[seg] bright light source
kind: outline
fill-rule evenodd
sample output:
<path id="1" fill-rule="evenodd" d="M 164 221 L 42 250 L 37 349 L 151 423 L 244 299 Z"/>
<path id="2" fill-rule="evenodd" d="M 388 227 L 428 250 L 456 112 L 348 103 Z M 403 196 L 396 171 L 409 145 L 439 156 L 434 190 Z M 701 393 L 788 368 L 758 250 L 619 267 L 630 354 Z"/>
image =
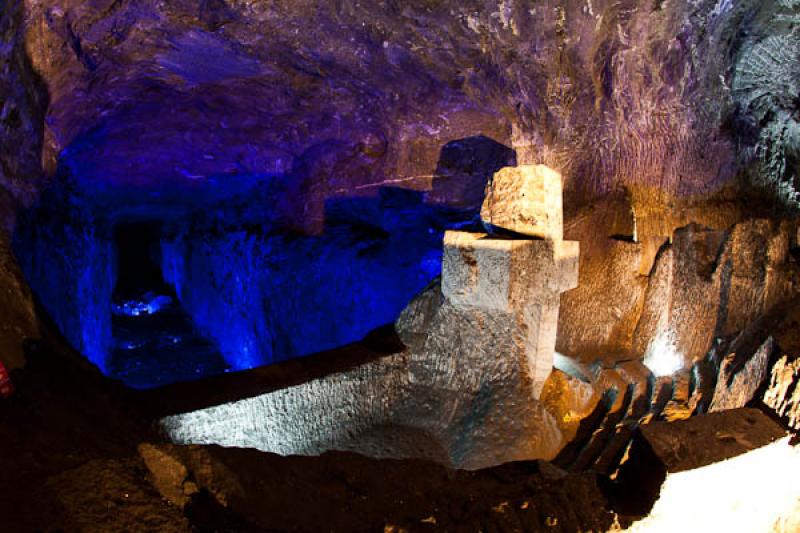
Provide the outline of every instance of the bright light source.
<path id="1" fill-rule="evenodd" d="M 683 367 L 683 356 L 677 350 L 671 332 L 666 331 L 658 334 L 651 342 L 646 352 L 644 360 L 644 364 L 652 371 L 655 376 L 663 376 L 672 375 Z"/>

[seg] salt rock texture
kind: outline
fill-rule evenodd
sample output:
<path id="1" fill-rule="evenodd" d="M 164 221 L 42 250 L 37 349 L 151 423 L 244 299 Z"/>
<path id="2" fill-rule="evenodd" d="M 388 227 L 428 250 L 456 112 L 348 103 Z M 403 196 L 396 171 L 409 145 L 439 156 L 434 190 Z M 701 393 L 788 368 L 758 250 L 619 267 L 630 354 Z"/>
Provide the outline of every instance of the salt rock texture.
<path id="1" fill-rule="evenodd" d="M 522 165 L 517 167 L 506 167 L 495 173 L 487 185 L 485 198 L 481 210 L 481 219 L 489 228 L 496 227 L 529 236 L 561 240 L 563 236 L 562 178 L 558 172 L 543 165 Z"/>
<path id="2" fill-rule="evenodd" d="M 584 381 L 579 378 L 554 368 L 544 385 L 540 400 L 545 407 L 553 416 L 562 434 L 564 443 L 571 442 L 577 435 L 581 422 L 589 417 L 596 408 L 601 399 L 601 392 L 599 387 L 588 381 Z"/>
<path id="3" fill-rule="evenodd" d="M 768 338 L 753 355 L 748 358 L 744 366 L 739 369 L 735 369 L 736 352 L 731 352 L 723 361 L 714 393 L 709 410 L 710 412 L 743 407 L 752 400 L 768 375 L 768 366 L 776 344 L 772 338 Z"/>
<path id="4" fill-rule="evenodd" d="M 787 291 L 781 255 L 790 239 L 776 238 L 766 279 L 748 278 L 747 252 L 773 231 L 746 227 L 752 217 L 794 207 L 798 141 L 795 105 L 800 67 L 794 54 L 799 5 L 783 1 L 668 3 L 598 1 L 589 6 L 559 2 L 533 7 L 517 1 L 373 3 L 307 1 L 254 2 L 67 2 L 11 0 L 3 5 L 0 89 L 2 97 L 0 212 L 6 223 L 54 183 L 67 182 L 88 199 L 101 217 L 143 216 L 183 221 L 195 212 L 213 212 L 226 192 L 249 198 L 290 229 L 313 234 L 322 230 L 327 199 L 368 195 L 387 184 L 422 191 L 429 203 L 480 206 L 484 177 L 499 166 L 453 162 L 491 160 L 552 167 L 564 176 L 567 238 L 587 243 L 581 256 L 580 294 L 566 295 L 559 322 L 559 351 L 589 360 L 601 353 L 641 356 L 665 327 L 687 361 L 703 356 L 717 330 L 729 336 Z M 688 250 L 675 249 L 701 236 L 672 239 L 675 230 L 692 222 L 721 233 L 742 222 L 725 242 L 743 253 L 723 259 L 710 285 L 683 269 Z M 96 341 L 65 331 L 101 365 L 105 333 Z M 610 197 L 626 198 L 625 210 L 606 203 L 587 219 L 583 214 Z M 662 244 L 671 240 L 657 270 L 651 267 Z M 594 225 L 586 220 L 625 219 L 630 223 Z M 50 310 L 66 325 L 74 313 Z M 717 300 L 726 319 L 711 319 Z M 697 289 L 705 295 L 682 304 Z M 263 185 L 271 194 L 254 194 Z"/>

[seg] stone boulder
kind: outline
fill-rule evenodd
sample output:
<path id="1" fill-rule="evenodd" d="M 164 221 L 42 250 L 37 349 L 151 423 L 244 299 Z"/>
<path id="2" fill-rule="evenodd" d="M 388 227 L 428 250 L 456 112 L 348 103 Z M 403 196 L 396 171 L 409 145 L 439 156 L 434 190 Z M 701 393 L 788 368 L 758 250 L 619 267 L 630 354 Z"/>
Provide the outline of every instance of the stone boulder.
<path id="1" fill-rule="evenodd" d="M 768 376 L 768 366 L 775 347 L 775 341 L 770 337 L 750 356 L 739 369 L 736 364 L 737 352 L 732 350 L 723 360 L 718 377 L 716 386 L 709 410 L 711 412 L 744 407 L 755 397 L 758 390 Z"/>
<path id="2" fill-rule="evenodd" d="M 481 218 L 488 229 L 499 228 L 523 235 L 547 239 L 563 239 L 563 225 L 562 186 L 560 173 L 544 165 L 524 165 L 516 167 L 506 167 L 497 172 L 487 185 L 486 194 L 481 210 Z"/>

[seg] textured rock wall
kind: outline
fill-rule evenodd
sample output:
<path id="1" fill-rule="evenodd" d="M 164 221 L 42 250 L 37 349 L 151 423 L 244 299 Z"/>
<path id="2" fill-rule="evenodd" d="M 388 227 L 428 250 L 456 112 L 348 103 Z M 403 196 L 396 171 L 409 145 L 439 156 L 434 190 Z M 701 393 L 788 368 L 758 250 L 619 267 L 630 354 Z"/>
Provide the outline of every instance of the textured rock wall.
<path id="1" fill-rule="evenodd" d="M 218 343 L 225 358 L 236 369 L 248 368 L 335 348 L 360 340 L 373 329 L 393 322 L 408 302 L 441 272 L 441 239 L 444 221 L 441 213 L 421 205 L 419 195 L 384 191 L 381 201 L 366 200 L 329 207 L 329 211 L 340 212 L 337 224 L 329 223 L 323 235 L 308 237 L 293 235 L 257 235 L 243 231 L 215 234 L 203 232 L 177 234 L 162 241 L 163 272 L 166 280 L 174 285 L 181 303 L 201 329 Z"/>
<path id="2" fill-rule="evenodd" d="M 764 403 L 775 411 L 779 416 L 784 418 L 795 431 L 800 431 L 800 358 L 783 355 L 775 363 L 772 368 L 769 383 L 763 397 Z"/>
<path id="3" fill-rule="evenodd" d="M 21 224 L 27 231 L 15 234 L 14 251 L 26 281 L 37 295 L 42 305 L 70 343 L 101 370 L 105 370 L 112 345 L 111 324 L 111 301 L 116 279 L 116 257 L 110 236 L 96 229 L 90 218 L 83 218 L 75 205 L 49 212 L 50 218 L 39 219 L 37 224 Z"/>
<path id="4" fill-rule="evenodd" d="M 622 186 L 629 190 L 640 219 L 639 235 L 668 236 L 682 210 L 719 198 L 726 186 L 749 188 L 792 205 L 797 164 L 796 93 L 800 66 L 796 60 L 798 9 L 795 3 L 773 0 L 675 2 L 595 1 L 588 3 L 475 0 L 458 3 L 317 1 L 257 3 L 237 0 L 228 2 L 11 2 L 18 19 L 24 22 L 24 38 L 13 39 L 15 53 L 26 55 L 50 93 L 44 159 L 52 171 L 58 163 L 93 187 L 109 183 L 138 187 L 234 178 L 238 175 L 280 175 L 293 184 L 304 217 L 294 222 L 312 231 L 322 196 L 368 192 L 383 181 L 428 190 L 437 179 L 440 151 L 448 142 L 481 134 L 517 148 L 519 163 L 545 163 L 567 176 L 568 205 L 585 202 Z M 25 88 L 27 101 L 34 101 L 30 79 L 15 83 Z M 322 161 L 312 154 L 322 151 L 330 155 Z M 308 158 L 320 163 L 310 173 Z"/>
<path id="5" fill-rule="evenodd" d="M 11 228 L 15 209 L 31 201 L 42 183 L 42 170 L 41 159 L 44 129 L 44 117 L 48 102 L 47 93 L 38 75 L 32 66 L 24 41 L 26 8 L 23 1 L 11 0 L 0 5 L 0 219 L 6 231 Z"/>
<path id="6" fill-rule="evenodd" d="M 740 223 L 724 232 L 696 225 L 681 228 L 659 250 L 649 275 L 642 275 L 638 269 L 647 256 L 645 244 L 603 237 L 602 225 L 596 237 L 583 244 L 578 289 L 563 296 L 559 324 L 558 351 L 586 362 L 605 357 L 621 359 L 645 357 L 655 344 L 662 341 L 681 357 L 686 367 L 706 356 L 717 338 L 731 338 L 755 321 L 780 305 L 792 300 L 800 289 L 800 273 L 790 251 L 797 246 L 797 222 L 759 219 Z"/>

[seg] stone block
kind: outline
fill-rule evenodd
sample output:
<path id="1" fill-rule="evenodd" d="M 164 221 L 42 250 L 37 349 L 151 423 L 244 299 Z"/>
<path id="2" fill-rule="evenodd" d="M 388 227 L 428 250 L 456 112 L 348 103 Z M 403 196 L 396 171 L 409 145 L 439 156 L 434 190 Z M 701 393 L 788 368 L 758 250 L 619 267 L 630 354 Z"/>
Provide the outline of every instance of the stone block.
<path id="1" fill-rule="evenodd" d="M 561 240 L 563 236 L 562 181 L 560 173 L 544 165 L 525 165 L 516 167 L 505 167 L 497 172 L 487 186 L 486 194 L 481 211 L 481 218 L 487 226 L 500 228 L 521 234 L 546 239 Z"/>
<path id="2" fill-rule="evenodd" d="M 579 243 L 571 241 L 517 240 L 492 238 L 486 234 L 450 231 L 445 233 L 442 275 L 442 290 L 445 297 L 456 306 L 470 306 L 509 312 L 513 310 L 521 311 L 531 305 L 558 304 L 559 293 L 577 286 Z"/>

